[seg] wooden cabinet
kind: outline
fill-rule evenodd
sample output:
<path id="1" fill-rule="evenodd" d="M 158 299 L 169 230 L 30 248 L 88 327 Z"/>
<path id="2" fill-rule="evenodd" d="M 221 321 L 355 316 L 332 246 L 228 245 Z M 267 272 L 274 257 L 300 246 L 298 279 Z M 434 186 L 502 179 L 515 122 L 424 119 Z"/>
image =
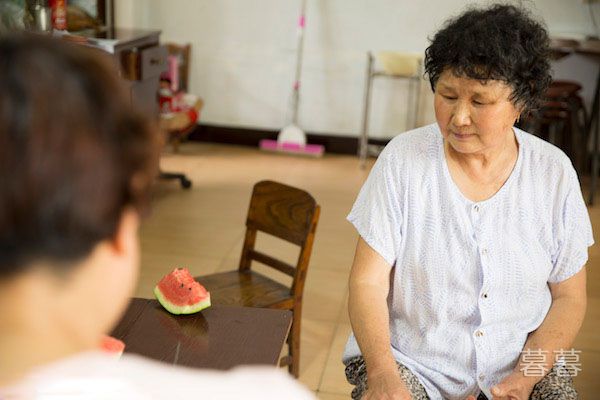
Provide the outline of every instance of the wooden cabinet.
<path id="1" fill-rule="evenodd" d="M 167 58 L 168 52 L 167 48 L 159 44 L 160 31 L 153 31 L 115 28 L 99 33 L 95 36 L 88 37 L 91 43 L 112 53 L 120 64 L 122 75 L 129 87 L 132 104 L 144 112 L 154 115 L 158 114 L 157 92 L 159 85 L 159 79 L 161 72 L 167 69 Z"/>
<path id="2" fill-rule="evenodd" d="M 140 110 L 158 119 L 159 110 L 157 96 L 161 71 L 167 70 L 167 64 L 168 48 L 159 44 L 160 31 L 153 31 L 122 29 L 111 29 L 105 32 L 96 33 L 93 37 L 86 35 L 89 44 L 105 50 L 113 54 L 116 60 L 120 64 L 121 74 L 128 86 L 132 104 Z M 190 188 L 192 184 L 185 174 L 161 171 L 160 178 L 167 179 L 178 179 L 184 189 Z"/>

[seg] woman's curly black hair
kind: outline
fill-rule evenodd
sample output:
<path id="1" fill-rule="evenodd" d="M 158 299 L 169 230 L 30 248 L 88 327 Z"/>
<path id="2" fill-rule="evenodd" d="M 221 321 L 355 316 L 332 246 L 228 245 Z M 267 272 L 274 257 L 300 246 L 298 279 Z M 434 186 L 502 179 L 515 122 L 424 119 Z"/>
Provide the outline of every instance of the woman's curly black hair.
<path id="1" fill-rule="evenodd" d="M 526 10 L 510 5 L 496 4 L 486 8 L 473 8 L 446 22 L 443 28 L 436 33 L 425 53 L 425 72 L 429 79 L 433 91 L 442 72 L 448 68 L 456 75 L 484 81 L 491 80 L 501 80 L 512 86 L 513 90 L 510 100 L 526 112 L 535 109 L 551 81 L 549 58 L 550 44 L 548 33 L 543 24 L 537 21 Z"/>

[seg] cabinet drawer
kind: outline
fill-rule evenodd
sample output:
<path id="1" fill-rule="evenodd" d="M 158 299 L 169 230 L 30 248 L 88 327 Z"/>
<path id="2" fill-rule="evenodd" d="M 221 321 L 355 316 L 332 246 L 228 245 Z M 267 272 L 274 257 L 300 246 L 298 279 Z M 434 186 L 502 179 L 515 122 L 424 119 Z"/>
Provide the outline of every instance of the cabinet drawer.
<path id="1" fill-rule="evenodd" d="M 141 80 L 147 79 L 151 77 L 158 77 L 161 73 L 167 69 L 167 61 L 168 51 L 166 47 L 162 46 L 156 46 L 140 50 L 141 72 L 140 70 Z"/>
<path id="2" fill-rule="evenodd" d="M 148 79 L 137 81 L 129 81 L 130 85 L 130 93 L 133 106 L 139 111 L 151 117 L 155 117 L 158 113 L 158 108 L 157 93 L 159 85 L 159 81 L 157 77 L 152 77 Z"/>

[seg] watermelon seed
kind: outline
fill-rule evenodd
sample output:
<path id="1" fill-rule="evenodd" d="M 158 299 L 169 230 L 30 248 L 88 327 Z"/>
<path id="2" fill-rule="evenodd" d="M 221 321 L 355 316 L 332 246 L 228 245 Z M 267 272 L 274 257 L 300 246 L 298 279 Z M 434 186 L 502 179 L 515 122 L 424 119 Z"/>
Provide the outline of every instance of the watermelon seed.
<path id="1" fill-rule="evenodd" d="M 181 288 L 185 287 L 184 286 L 183 282 L 181 285 Z"/>
<path id="2" fill-rule="evenodd" d="M 191 292 L 192 288 L 191 287 L 188 288 Z"/>

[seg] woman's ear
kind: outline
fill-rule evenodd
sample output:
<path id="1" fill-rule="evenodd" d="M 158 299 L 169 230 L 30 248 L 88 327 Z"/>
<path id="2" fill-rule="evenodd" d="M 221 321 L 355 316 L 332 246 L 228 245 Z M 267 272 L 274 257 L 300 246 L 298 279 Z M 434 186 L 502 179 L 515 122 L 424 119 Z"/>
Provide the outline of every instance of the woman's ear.
<path id="1" fill-rule="evenodd" d="M 516 108 L 517 113 L 516 120 L 518 122 L 520 121 L 522 117 L 526 117 L 527 115 L 527 109 L 524 103 L 521 103 L 517 105 Z"/>

